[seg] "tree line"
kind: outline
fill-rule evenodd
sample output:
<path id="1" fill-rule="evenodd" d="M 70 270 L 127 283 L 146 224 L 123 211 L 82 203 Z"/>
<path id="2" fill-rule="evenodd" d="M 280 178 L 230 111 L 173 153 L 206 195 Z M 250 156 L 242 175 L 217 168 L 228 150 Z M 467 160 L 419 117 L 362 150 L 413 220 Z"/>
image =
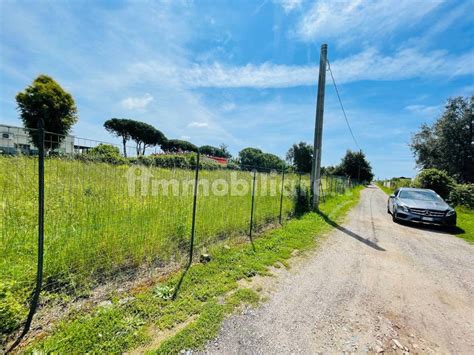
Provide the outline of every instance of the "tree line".
<path id="1" fill-rule="evenodd" d="M 226 145 L 222 144 L 218 147 L 207 145 L 198 147 L 190 142 L 184 140 L 174 139 L 168 139 L 162 132 L 151 125 L 146 123 L 130 119 L 124 119 L 114 118 L 107 120 L 104 124 L 104 128 L 110 133 L 122 139 L 124 157 L 127 157 L 127 142 L 133 140 L 136 144 L 136 150 L 137 156 L 145 155 L 146 148 L 150 147 L 159 146 L 165 153 L 196 152 L 199 150 L 201 154 L 209 155 L 214 157 L 227 158 L 231 157 Z"/>
<path id="2" fill-rule="evenodd" d="M 443 113 L 433 124 L 423 124 L 418 132 L 413 135 L 409 145 L 413 153 L 419 168 L 424 169 L 437 169 L 445 172 L 459 183 L 474 183 L 474 158 L 473 123 L 474 95 L 468 98 L 458 97 L 448 99 Z"/>
<path id="3" fill-rule="evenodd" d="M 312 156 L 312 146 L 302 142 L 293 145 L 287 153 L 286 161 L 273 154 L 264 152 L 260 148 L 249 147 L 242 149 L 236 158 L 232 157 L 225 144 L 216 147 L 209 145 L 199 147 L 188 141 L 177 139 L 168 139 L 162 131 L 147 123 L 127 118 L 110 118 L 103 123 L 106 131 L 120 139 L 123 147 L 123 155 L 127 158 L 127 144 L 132 140 L 135 144 L 137 158 L 146 155 L 146 149 L 152 147 L 159 147 L 163 152 L 172 154 L 179 153 L 199 152 L 209 156 L 229 159 L 229 164 L 238 165 L 245 169 L 259 168 L 280 170 L 289 167 L 295 171 L 306 173 L 311 172 Z M 40 75 L 23 91 L 17 94 L 16 99 L 23 124 L 28 130 L 32 142 L 37 146 L 37 137 L 33 129 L 37 128 L 38 120 L 43 119 L 46 133 L 45 145 L 47 151 L 56 149 L 78 120 L 77 108 L 72 95 L 67 92 L 51 77 L 44 75 Z M 348 151 L 340 164 L 334 167 L 323 168 L 323 173 L 342 175 L 365 181 L 371 181 L 373 177 L 372 171 L 369 163 L 362 152 L 354 152 Z M 108 155 L 116 151 L 101 147 L 93 152 Z"/>
<path id="4" fill-rule="evenodd" d="M 333 175 L 346 176 L 361 182 L 371 182 L 374 176 L 371 165 L 362 151 L 356 152 L 347 149 L 345 156 L 341 160 L 340 164 L 334 166 L 322 167 L 321 172 L 322 175 Z M 311 172 L 313 156 L 313 146 L 304 142 L 299 142 L 301 143 L 295 144 L 287 151 L 286 158 L 290 165 L 297 171 L 309 173 Z"/>

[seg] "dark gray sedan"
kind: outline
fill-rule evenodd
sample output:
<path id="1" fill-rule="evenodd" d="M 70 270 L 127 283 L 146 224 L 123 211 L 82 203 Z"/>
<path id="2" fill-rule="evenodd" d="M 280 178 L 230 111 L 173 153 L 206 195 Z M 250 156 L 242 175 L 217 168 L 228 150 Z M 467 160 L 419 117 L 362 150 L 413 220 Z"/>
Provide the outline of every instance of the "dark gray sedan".
<path id="1" fill-rule="evenodd" d="M 391 214 L 394 222 L 400 221 L 417 222 L 449 226 L 456 226 L 456 211 L 444 201 L 437 193 L 432 190 L 426 189 L 404 188 L 399 188 L 388 198 L 387 212 Z"/>

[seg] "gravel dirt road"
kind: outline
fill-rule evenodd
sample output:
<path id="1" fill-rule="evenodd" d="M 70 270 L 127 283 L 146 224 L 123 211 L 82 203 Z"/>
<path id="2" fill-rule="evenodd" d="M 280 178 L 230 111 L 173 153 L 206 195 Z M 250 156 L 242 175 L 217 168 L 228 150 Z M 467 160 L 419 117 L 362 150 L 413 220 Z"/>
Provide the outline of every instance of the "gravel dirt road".
<path id="1" fill-rule="evenodd" d="M 386 211 L 386 195 L 378 188 L 371 186 L 363 190 L 360 203 L 351 211 L 345 224 L 333 231 L 320 249 L 298 260 L 289 271 L 279 271 L 267 301 L 256 309 L 247 309 L 225 321 L 217 338 L 208 344 L 205 353 L 238 353 L 253 354 L 339 352 L 455 353 L 474 354 L 474 246 L 443 231 L 393 223 Z"/>

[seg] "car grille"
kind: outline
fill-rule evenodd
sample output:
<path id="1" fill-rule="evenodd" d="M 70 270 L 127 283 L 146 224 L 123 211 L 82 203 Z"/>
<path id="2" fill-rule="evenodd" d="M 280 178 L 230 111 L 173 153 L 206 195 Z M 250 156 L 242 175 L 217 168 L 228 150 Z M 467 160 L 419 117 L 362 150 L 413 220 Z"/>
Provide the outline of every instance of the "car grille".
<path id="1" fill-rule="evenodd" d="M 438 217 L 443 217 L 445 216 L 445 212 L 441 211 L 430 210 L 426 209 L 410 208 L 410 211 L 415 214 L 423 216 Z"/>

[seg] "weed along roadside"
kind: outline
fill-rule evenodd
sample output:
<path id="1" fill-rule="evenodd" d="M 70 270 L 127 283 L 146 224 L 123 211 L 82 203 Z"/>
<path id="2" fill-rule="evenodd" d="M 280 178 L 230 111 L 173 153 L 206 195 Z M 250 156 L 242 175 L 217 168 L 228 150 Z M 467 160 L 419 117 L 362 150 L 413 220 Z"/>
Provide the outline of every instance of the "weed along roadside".
<path id="1" fill-rule="evenodd" d="M 172 292 L 180 277 L 181 273 L 175 273 L 148 287 L 131 291 L 119 299 L 112 296 L 108 302 L 93 308 L 87 314 L 79 312 L 62 321 L 49 333 L 28 345 L 26 351 L 36 351 L 65 353 L 76 352 L 78 348 L 83 352 L 120 352 L 136 350 L 142 352 L 175 353 L 185 349 L 199 349 L 217 334 L 222 319 L 244 304 L 255 305 L 262 300 L 258 290 L 238 286 L 241 279 L 250 279 L 257 275 L 269 275 L 269 268 L 279 262 L 286 265 L 295 250 L 304 251 L 316 247 L 324 234 L 332 228 L 322 217 L 315 213 L 309 213 L 299 218 L 288 221 L 282 227 L 264 232 L 254 239 L 255 252 L 249 242 L 236 241 L 228 244 L 219 243 L 208 247 L 208 254 L 212 257 L 209 262 L 192 264 L 184 279 L 177 300 L 171 301 Z M 358 202 L 361 187 L 357 187 L 344 194 L 327 199 L 320 207 L 321 211 L 333 220 L 340 222 L 351 208 Z"/>

